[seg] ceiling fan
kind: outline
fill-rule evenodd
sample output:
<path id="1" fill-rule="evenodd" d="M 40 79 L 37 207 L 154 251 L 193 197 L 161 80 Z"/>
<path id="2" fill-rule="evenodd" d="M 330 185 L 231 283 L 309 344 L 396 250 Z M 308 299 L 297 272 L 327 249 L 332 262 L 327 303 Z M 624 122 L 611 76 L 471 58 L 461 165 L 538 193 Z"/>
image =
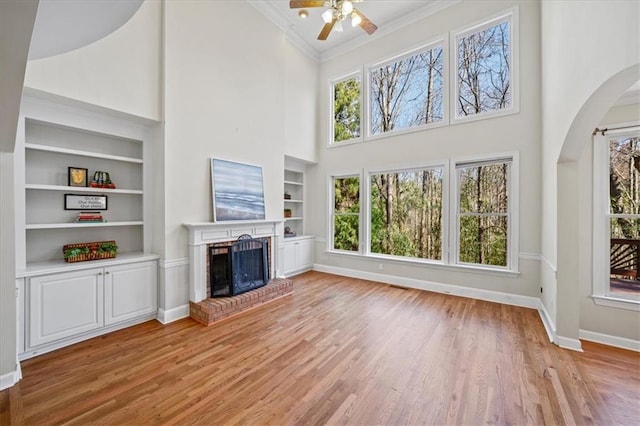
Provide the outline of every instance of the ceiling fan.
<path id="1" fill-rule="evenodd" d="M 364 0 L 355 0 L 351 1 L 347 0 L 290 0 L 290 9 L 325 7 L 328 9 L 322 15 L 325 24 L 317 38 L 325 41 L 334 27 L 337 32 L 342 32 L 342 22 L 350 16 L 352 26 L 359 26 L 370 35 L 377 30 L 377 26 L 352 5 L 354 3 L 359 2 Z"/>

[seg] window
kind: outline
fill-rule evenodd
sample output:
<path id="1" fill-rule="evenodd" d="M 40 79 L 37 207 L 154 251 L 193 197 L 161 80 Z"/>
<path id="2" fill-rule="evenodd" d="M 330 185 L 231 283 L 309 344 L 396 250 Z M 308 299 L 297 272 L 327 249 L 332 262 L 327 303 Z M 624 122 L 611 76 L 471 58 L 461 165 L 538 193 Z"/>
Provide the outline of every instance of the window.
<path id="1" fill-rule="evenodd" d="M 337 143 L 351 140 L 359 138 L 361 133 L 361 79 L 358 75 L 349 77 L 332 83 L 333 105 L 333 143 Z"/>
<path id="2" fill-rule="evenodd" d="M 594 138 L 594 207 L 594 296 L 599 296 L 640 301 L 640 128 L 628 129 L 613 130 Z"/>
<path id="3" fill-rule="evenodd" d="M 513 28 L 514 12 L 505 16 L 457 34 L 455 38 L 454 47 L 456 80 L 455 85 L 455 119 L 461 119 L 497 111 L 514 111 L 514 78 L 515 74 L 514 48 L 515 43 Z"/>
<path id="4" fill-rule="evenodd" d="M 457 180 L 457 231 L 458 263 L 496 266 L 505 268 L 509 266 L 510 190 L 511 159 L 483 162 L 476 162 L 456 164 Z"/>
<path id="5" fill-rule="evenodd" d="M 393 131 L 422 126 L 442 121 L 444 117 L 443 104 L 443 46 L 437 46 L 394 61 L 375 66 L 369 69 L 370 107 L 370 135 L 376 135 Z"/>
<path id="6" fill-rule="evenodd" d="M 436 260 L 442 260 L 442 249 L 443 167 L 434 167 L 415 170 L 370 174 L 370 252 L 379 254 Z"/>
<path id="7" fill-rule="evenodd" d="M 346 176 L 344 177 L 333 177 L 332 196 L 334 206 L 332 217 L 332 249 L 336 250 L 358 252 L 360 247 L 360 176 Z"/>

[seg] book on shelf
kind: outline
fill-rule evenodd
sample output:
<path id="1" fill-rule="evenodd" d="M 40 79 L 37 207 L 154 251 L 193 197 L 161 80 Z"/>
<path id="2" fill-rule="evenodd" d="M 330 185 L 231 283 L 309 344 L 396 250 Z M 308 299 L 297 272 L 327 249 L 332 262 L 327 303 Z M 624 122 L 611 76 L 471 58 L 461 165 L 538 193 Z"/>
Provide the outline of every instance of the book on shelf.
<path id="1" fill-rule="evenodd" d="M 75 221 L 77 223 L 102 223 L 106 221 L 100 212 L 81 212 L 77 214 Z"/>

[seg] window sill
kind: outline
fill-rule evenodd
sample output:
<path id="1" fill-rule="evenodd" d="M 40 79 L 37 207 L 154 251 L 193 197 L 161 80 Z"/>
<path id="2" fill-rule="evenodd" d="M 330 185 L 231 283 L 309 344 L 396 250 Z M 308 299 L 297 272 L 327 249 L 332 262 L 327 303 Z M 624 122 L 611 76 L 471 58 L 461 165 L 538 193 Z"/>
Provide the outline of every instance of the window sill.
<path id="1" fill-rule="evenodd" d="M 629 299 L 621 298 L 609 295 L 606 296 L 602 295 L 591 295 L 592 298 L 595 304 L 602 306 L 604 306 L 635 311 L 640 311 L 640 300 L 634 299 Z"/>
<path id="2" fill-rule="evenodd" d="M 425 267 L 458 272 L 480 274 L 490 276 L 494 276 L 516 278 L 520 276 L 520 272 L 516 270 L 510 270 L 468 265 L 458 265 L 446 264 L 436 261 L 406 258 L 397 258 L 381 255 L 377 255 L 373 254 L 365 255 L 358 253 L 334 250 L 327 250 L 325 254 L 342 256 L 361 259 L 378 263 L 382 262 L 393 263 L 409 266 Z"/>

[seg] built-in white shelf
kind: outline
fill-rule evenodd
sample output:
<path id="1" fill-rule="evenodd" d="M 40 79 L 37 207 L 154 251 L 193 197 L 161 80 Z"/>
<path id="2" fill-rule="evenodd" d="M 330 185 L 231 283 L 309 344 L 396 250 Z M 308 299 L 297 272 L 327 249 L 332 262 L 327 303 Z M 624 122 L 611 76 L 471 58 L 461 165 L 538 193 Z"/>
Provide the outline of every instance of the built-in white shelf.
<path id="1" fill-rule="evenodd" d="M 285 180 L 284 183 L 290 185 L 303 186 L 303 183 L 300 182 L 290 181 Z"/>
<path id="2" fill-rule="evenodd" d="M 30 184 L 26 184 L 24 189 L 37 190 L 56 191 L 75 192 L 98 193 L 106 195 L 109 194 L 124 194 L 143 195 L 143 190 L 123 189 L 93 188 L 91 187 L 76 187 L 68 186 L 52 185 Z"/>
<path id="3" fill-rule="evenodd" d="M 28 230 L 33 229 L 54 229 L 77 228 L 86 228 L 109 227 L 134 226 L 140 226 L 145 223 L 142 221 L 118 221 L 116 222 L 102 222 L 80 223 L 73 222 L 67 223 L 57 223 L 35 224 L 28 224 L 24 227 Z"/>
<path id="4" fill-rule="evenodd" d="M 302 200 L 296 200 L 288 199 L 284 199 L 284 202 L 289 203 L 301 203 L 304 201 Z"/>
<path id="5" fill-rule="evenodd" d="M 87 157 L 134 163 L 143 164 L 143 159 L 130 157 L 112 155 L 95 152 L 72 149 L 53 146 L 29 143 L 25 143 L 25 148 L 27 149 L 50 152 L 64 154 Z"/>
<path id="6" fill-rule="evenodd" d="M 285 221 L 296 221 L 303 220 L 303 218 L 301 217 L 287 217 L 289 218 L 284 218 Z"/>
<path id="7" fill-rule="evenodd" d="M 62 259 L 62 251 L 60 251 L 61 259 L 52 261 L 36 262 L 27 264 L 26 268 L 16 270 L 17 279 L 18 278 L 54 273 L 65 272 L 108 266 L 113 266 L 123 264 L 140 262 L 159 259 L 158 255 L 147 253 L 138 252 L 124 253 L 118 253 L 115 258 L 102 259 L 96 260 L 70 263 L 66 262 Z"/>

